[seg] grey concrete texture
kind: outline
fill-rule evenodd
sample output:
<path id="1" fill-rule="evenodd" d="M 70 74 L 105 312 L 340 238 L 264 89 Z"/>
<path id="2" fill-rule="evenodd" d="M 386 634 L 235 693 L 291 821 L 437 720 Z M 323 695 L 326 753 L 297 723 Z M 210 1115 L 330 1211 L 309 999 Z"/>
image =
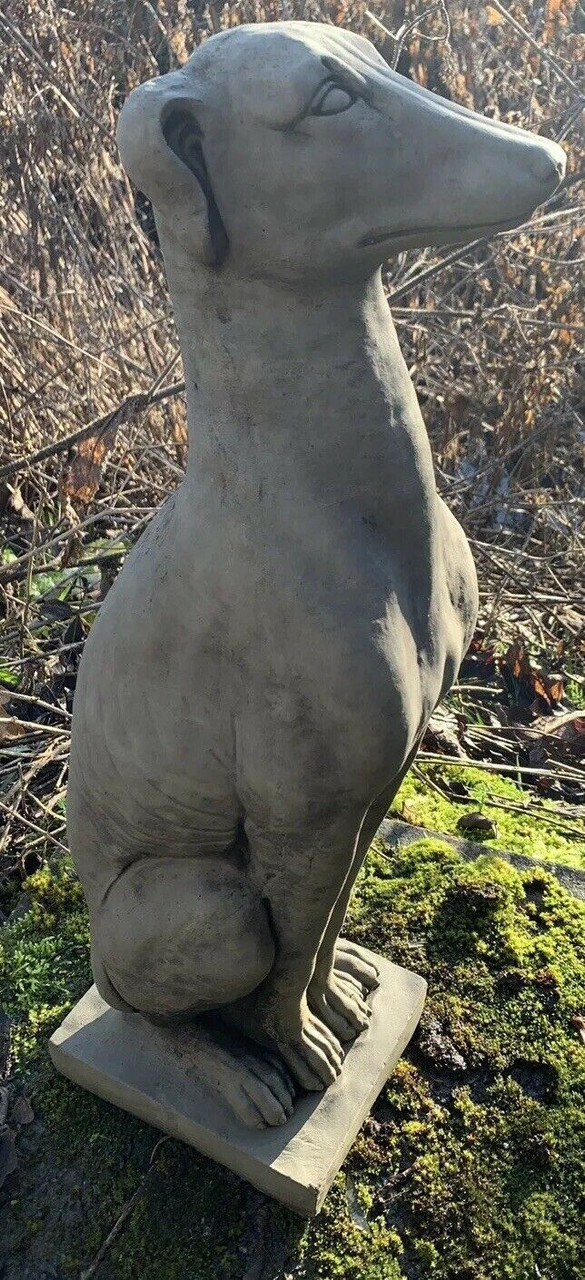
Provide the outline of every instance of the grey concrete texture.
<path id="1" fill-rule="evenodd" d="M 340 1076 L 346 1045 L 369 1025 L 367 995 L 378 979 L 370 961 L 338 937 L 364 854 L 414 756 L 430 714 L 453 682 L 473 630 L 477 607 L 476 575 L 464 532 L 437 494 L 428 438 L 383 292 L 380 264 L 390 255 L 411 247 L 464 242 L 522 222 L 556 188 L 565 155 L 556 144 L 450 104 L 395 74 L 365 39 L 327 25 L 280 23 L 236 28 L 206 41 L 184 67 L 136 89 L 122 110 L 119 126 L 120 155 L 131 179 L 152 199 L 174 308 L 185 371 L 190 441 L 187 475 L 140 538 L 105 601 L 86 644 L 75 695 L 68 807 L 68 837 L 91 912 L 93 974 L 100 994 L 112 1007 L 189 1025 L 199 1046 L 201 1070 L 247 1123 L 285 1124 L 296 1086 L 321 1091 Z M 244 1030 L 264 1054 L 260 1090 L 250 1102 L 237 1059 L 202 1033 L 196 1018 L 220 1009 L 224 1026 Z"/>
<path id="2" fill-rule="evenodd" d="M 414 1032 L 423 1006 L 427 986 L 422 978 L 379 957 L 370 956 L 380 971 L 380 986 L 372 998 L 372 1017 L 367 1032 L 350 1047 L 342 1075 L 324 1094 L 309 1093 L 298 1100 L 293 1114 L 284 1126 L 254 1131 L 235 1119 L 229 1107 L 199 1077 L 197 1058 L 190 1054 L 177 1030 L 153 1028 L 140 1016 L 113 1010 L 103 1001 L 94 985 L 85 995 L 51 1039 L 50 1052 L 57 1069 L 73 1081 L 199 1150 L 240 1175 L 259 1189 L 307 1217 L 318 1212 L 330 1186 L 373 1103 Z"/>

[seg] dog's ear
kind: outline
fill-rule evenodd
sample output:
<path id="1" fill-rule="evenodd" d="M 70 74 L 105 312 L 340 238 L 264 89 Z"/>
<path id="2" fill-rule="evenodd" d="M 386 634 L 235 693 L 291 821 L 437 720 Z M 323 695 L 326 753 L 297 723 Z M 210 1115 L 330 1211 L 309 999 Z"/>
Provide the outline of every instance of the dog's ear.
<path id="1" fill-rule="evenodd" d="M 142 85 L 132 92 L 124 105 L 118 121 L 117 138 L 123 166 L 131 179 L 151 200 L 157 217 L 167 231 L 181 246 L 209 266 L 219 267 L 228 253 L 228 241 L 209 178 L 203 147 L 203 136 L 197 116 L 202 104 L 191 91 L 182 72 L 174 72 Z"/>
<path id="2" fill-rule="evenodd" d="M 207 169 L 203 148 L 203 136 L 196 117 L 190 104 L 173 105 L 163 120 L 163 134 L 170 149 L 195 177 L 206 200 L 208 231 L 212 249 L 213 265 L 220 266 L 227 255 L 229 246 L 226 232 L 219 212 Z"/>

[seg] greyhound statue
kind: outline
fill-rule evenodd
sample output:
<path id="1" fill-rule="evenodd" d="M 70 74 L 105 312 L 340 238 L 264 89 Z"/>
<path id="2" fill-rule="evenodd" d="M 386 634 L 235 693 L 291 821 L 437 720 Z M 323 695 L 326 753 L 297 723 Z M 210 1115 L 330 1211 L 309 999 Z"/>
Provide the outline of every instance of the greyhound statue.
<path id="1" fill-rule="evenodd" d="M 292 1112 L 296 1089 L 321 1090 L 339 1075 L 346 1043 L 366 1028 L 377 971 L 360 949 L 339 937 L 350 895 L 369 844 L 417 750 L 430 715 L 456 676 L 476 619 L 477 591 L 473 561 L 462 529 L 437 495 L 428 438 L 383 292 L 380 264 L 405 249 L 461 243 L 521 224 L 558 185 L 565 161 L 559 145 L 445 102 L 392 71 L 366 39 L 323 24 L 285 22 L 241 27 L 214 35 L 179 69 L 135 89 L 120 114 L 119 145 L 124 167 L 154 206 L 184 360 L 191 439 L 188 472 L 131 552 L 88 637 L 75 695 L 68 817 L 70 844 L 90 908 L 94 981 L 110 1006 L 139 1012 L 191 1045 L 200 1077 L 219 1091 L 246 1126 L 281 1125 Z"/>

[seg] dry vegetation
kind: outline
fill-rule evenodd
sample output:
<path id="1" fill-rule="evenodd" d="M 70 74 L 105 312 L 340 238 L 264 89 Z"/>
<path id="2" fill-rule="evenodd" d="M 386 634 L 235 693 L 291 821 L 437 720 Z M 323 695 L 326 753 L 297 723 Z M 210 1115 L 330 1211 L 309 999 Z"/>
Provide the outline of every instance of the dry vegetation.
<path id="1" fill-rule="evenodd" d="M 524 229 L 453 252 L 405 255 L 386 267 L 386 285 L 432 439 L 439 486 L 472 540 L 482 591 L 480 627 L 447 708 L 437 717 L 397 802 L 403 817 L 447 830 L 461 826 L 476 838 L 496 819 L 504 846 L 585 868 L 580 805 L 585 797 L 582 554 L 583 465 L 582 220 L 579 63 L 585 19 L 579 0 L 470 0 L 370 0 L 370 7 L 347 0 L 201 3 L 195 0 L 10 0 L 0 2 L 0 891 L 0 991 L 11 1021 L 0 1011 L 0 1167 L 13 1280 L 103 1276 L 103 1280 L 290 1276 L 374 1280 L 578 1279 L 583 1276 L 581 1196 L 583 1185 L 583 907 L 538 869 L 523 877 L 488 862 L 472 873 L 442 846 L 420 845 L 391 862 L 375 850 L 357 895 L 350 924 L 359 939 L 430 976 L 429 1004 L 419 1039 L 362 1134 L 320 1217 L 303 1237 L 297 1223 L 242 1182 L 56 1077 L 46 1059 L 46 1038 L 89 982 L 87 923 L 80 892 L 65 859 L 65 773 L 77 665 L 88 629 L 129 548 L 182 473 L 187 445 L 179 354 L 149 204 L 128 184 L 117 159 L 113 134 L 119 105 L 134 84 L 180 64 L 198 43 L 226 25 L 288 16 L 330 21 L 367 34 L 397 69 L 462 104 L 555 137 L 567 147 L 569 162 L 565 184 Z"/>
<path id="2" fill-rule="evenodd" d="M 182 473 L 187 443 L 179 355 L 150 209 L 120 169 L 114 142 L 116 111 L 131 87 L 182 62 L 196 44 L 230 23 L 294 17 L 330 21 L 367 34 L 398 69 L 455 101 L 559 139 L 569 151 L 568 175 L 562 187 L 524 229 L 456 251 L 402 256 L 386 268 L 387 288 L 433 443 L 439 487 L 472 539 L 482 590 L 481 630 L 452 706 L 457 717 L 425 744 L 435 764 L 455 753 L 521 773 L 536 812 L 543 792 L 562 798 L 572 828 L 583 796 L 582 723 L 572 712 L 583 704 L 583 600 L 579 598 L 584 434 L 578 408 L 583 376 L 580 278 L 583 259 L 578 77 L 584 19 L 578 0 L 471 4 L 450 0 L 427 11 L 408 0 L 391 5 L 291 0 L 201 5 L 184 0 L 83 0 L 69 7 L 57 0 L 5 0 L 0 17 L 1 64 L 0 283 L 0 702 L 2 877 L 13 883 L 63 843 L 68 730 L 77 664 L 85 635 L 125 552 Z"/>

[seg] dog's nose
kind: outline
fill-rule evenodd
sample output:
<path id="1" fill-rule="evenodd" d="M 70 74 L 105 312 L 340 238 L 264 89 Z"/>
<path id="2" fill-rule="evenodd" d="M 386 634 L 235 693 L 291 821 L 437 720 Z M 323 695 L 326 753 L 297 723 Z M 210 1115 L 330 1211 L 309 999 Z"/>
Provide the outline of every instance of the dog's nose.
<path id="1" fill-rule="evenodd" d="M 546 146 L 542 144 L 545 140 L 540 140 L 539 145 L 531 149 L 531 153 L 529 167 L 535 179 L 543 185 L 552 189 L 563 179 L 566 167 L 566 155 L 560 146 L 554 142 L 546 140 Z"/>

